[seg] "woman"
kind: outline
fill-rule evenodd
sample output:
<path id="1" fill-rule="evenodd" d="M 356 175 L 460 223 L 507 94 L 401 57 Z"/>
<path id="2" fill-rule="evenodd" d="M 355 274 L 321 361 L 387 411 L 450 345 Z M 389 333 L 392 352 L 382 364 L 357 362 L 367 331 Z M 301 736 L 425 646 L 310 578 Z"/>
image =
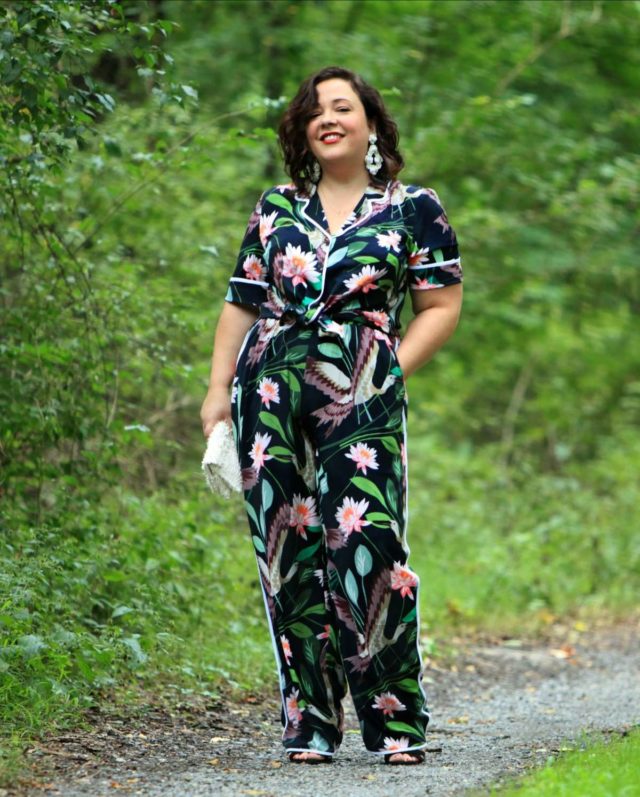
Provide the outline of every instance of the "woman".
<path id="1" fill-rule="evenodd" d="M 219 419 L 231 419 L 243 474 L 244 495 L 280 677 L 284 745 L 292 762 L 329 763 L 344 734 L 342 699 L 350 689 L 366 748 L 392 764 L 415 764 L 424 761 L 425 731 L 430 717 L 421 683 L 418 618 L 418 577 L 407 565 L 406 379 L 433 356 L 457 326 L 462 294 L 462 278 L 456 238 L 434 190 L 401 184 L 395 177 L 403 166 L 396 129 L 377 91 L 349 70 L 331 66 L 305 79 L 282 119 L 279 135 L 290 183 L 265 190 L 251 216 L 216 331 L 210 385 L 201 413 L 205 437 Z M 408 287 L 415 315 L 400 343 L 399 318 Z"/>

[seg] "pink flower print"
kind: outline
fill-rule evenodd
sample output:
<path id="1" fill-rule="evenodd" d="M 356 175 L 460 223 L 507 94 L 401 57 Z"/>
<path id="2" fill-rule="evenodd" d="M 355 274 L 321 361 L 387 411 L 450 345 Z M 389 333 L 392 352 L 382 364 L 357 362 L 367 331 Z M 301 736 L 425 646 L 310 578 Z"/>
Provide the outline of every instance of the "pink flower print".
<path id="1" fill-rule="evenodd" d="M 397 252 L 399 251 L 399 245 L 401 241 L 401 235 L 396 231 L 391 231 L 387 233 L 378 233 L 376 236 L 377 241 L 380 246 L 387 249 L 392 249 Z"/>
<path id="2" fill-rule="evenodd" d="M 363 311 L 363 315 L 377 326 L 386 331 L 390 330 L 389 329 L 389 317 L 387 313 L 383 311 Z"/>
<path id="3" fill-rule="evenodd" d="M 403 736 L 398 739 L 394 739 L 390 737 L 385 737 L 384 742 L 384 746 L 383 750 L 389 752 L 399 752 L 407 749 L 410 745 L 410 740 L 406 737 Z"/>
<path id="4" fill-rule="evenodd" d="M 393 571 L 391 571 L 391 585 L 393 590 L 400 590 L 401 597 L 408 597 L 414 600 L 414 595 L 411 589 L 417 587 L 419 582 L 417 577 L 411 570 L 395 561 Z"/>
<path id="5" fill-rule="evenodd" d="M 266 276 L 266 271 L 260 259 L 254 255 L 249 255 L 245 260 L 242 267 L 247 278 L 253 280 L 264 280 Z"/>
<path id="6" fill-rule="evenodd" d="M 371 264 L 363 267 L 359 274 L 355 274 L 345 281 L 346 288 L 350 291 L 360 291 L 365 294 L 372 290 L 378 289 L 379 286 L 376 283 L 377 278 L 382 276 L 386 273 L 387 269 L 379 270 L 375 270 Z"/>
<path id="7" fill-rule="evenodd" d="M 406 706 L 396 697 L 391 692 L 386 692 L 377 695 L 373 704 L 372 705 L 373 708 L 381 710 L 383 714 L 392 717 L 394 716 L 394 712 L 406 710 Z"/>
<path id="8" fill-rule="evenodd" d="M 409 254 L 408 259 L 408 267 L 414 267 L 427 264 L 427 257 L 430 251 L 430 247 L 424 247 L 426 248 L 421 248 L 416 251 Z"/>
<path id="9" fill-rule="evenodd" d="M 330 628 L 331 628 L 330 624 L 326 624 L 325 626 L 324 624 L 324 631 L 317 634 L 316 633 L 316 638 L 319 639 L 324 639 L 329 638 L 330 634 Z"/>
<path id="10" fill-rule="evenodd" d="M 287 244 L 285 251 L 285 256 L 283 272 L 283 276 L 291 278 L 294 286 L 301 284 L 306 286 L 308 280 L 313 281 L 319 279 L 319 274 L 315 267 L 317 262 L 314 254 L 310 252 L 303 252 L 300 246 L 295 247 L 291 244 Z"/>
<path id="11" fill-rule="evenodd" d="M 291 508 L 290 526 L 295 527 L 297 532 L 303 539 L 307 539 L 305 527 L 319 525 L 320 521 L 316 509 L 315 498 L 311 496 L 304 498 L 300 495 L 294 495 L 293 502 Z"/>
<path id="12" fill-rule="evenodd" d="M 363 526 L 370 525 L 370 522 L 362 519 L 364 514 L 368 508 L 369 502 L 364 499 L 358 502 L 351 498 L 345 497 L 342 505 L 336 513 L 335 517 L 338 521 L 340 529 L 344 534 L 348 535 L 355 531 L 361 532 Z"/>
<path id="13" fill-rule="evenodd" d="M 257 393 L 261 396 L 262 403 L 266 405 L 267 409 L 270 409 L 270 402 L 280 403 L 279 390 L 279 386 L 272 378 L 264 377 L 260 382 Z"/>
<path id="14" fill-rule="evenodd" d="M 303 718 L 303 714 L 298 705 L 298 700 L 299 692 L 297 688 L 293 688 L 290 696 L 286 698 L 286 707 L 288 719 L 291 721 L 294 727 L 298 727 L 299 723 Z"/>
<path id="15" fill-rule="evenodd" d="M 263 247 L 266 247 L 269 237 L 275 229 L 274 224 L 277 214 L 276 210 L 268 216 L 261 215 L 260 219 L 259 234 L 261 243 Z"/>
<path id="16" fill-rule="evenodd" d="M 357 463 L 357 470 L 362 470 L 365 475 L 367 474 L 367 468 L 374 469 L 378 469 L 379 466 L 376 460 L 377 454 L 376 450 L 370 446 L 364 443 L 359 443 L 350 447 L 349 453 L 345 454 L 346 457 L 351 459 Z"/>
<path id="17" fill-rule="evenodd" d="M 272 455 L 267 455 L 266 450 L 271 442 L 271 435 L 256 433 L 250 455 L 253 461 L 253 465 L 256 473 L 258 473 L 266 461 L 272 458 Z"/>
<path id="18" fill-rule="evenodd" d="M 281 635 L 280 639 L 283 651 L 286 661 L 287 665 L 290 665 L 292 656 L 291 646 L 289 641 L 285 635 Z"/>

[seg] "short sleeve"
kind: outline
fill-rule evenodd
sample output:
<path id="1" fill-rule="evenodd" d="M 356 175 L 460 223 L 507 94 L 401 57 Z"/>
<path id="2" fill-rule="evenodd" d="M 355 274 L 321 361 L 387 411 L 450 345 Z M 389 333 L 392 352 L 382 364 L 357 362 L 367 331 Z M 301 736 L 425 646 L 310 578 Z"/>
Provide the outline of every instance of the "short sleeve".
<path id="1" fill-rule="evenodd" d="M 428 188 L 415 188 L 408 192 L 408 197 L 406 201 L 410 203 L 412 211 L 409 218 L 408 287 L 412 290 L 426 290 L 438 288 L 462 282 L 461 262 L 456 235 L 435 191 Z"/>
<path id="2" fill-rule="evenodd" d="M 267 279 L 267 270 L 264 258 L 264 249 L 261 237 L 261 229 L 262 209 L 266 193 L 265 191 L 260 198 L 249 220 L 241 246 L 235 268 L 229 282 L 225 301 L 258 307 L 267 300 L 267 289 L 269 285 Z"/>

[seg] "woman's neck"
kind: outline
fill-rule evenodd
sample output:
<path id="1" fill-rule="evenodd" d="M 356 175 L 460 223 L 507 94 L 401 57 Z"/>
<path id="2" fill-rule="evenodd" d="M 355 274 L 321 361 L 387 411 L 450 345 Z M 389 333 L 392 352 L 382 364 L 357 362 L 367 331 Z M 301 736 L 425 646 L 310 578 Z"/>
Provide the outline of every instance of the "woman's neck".
<path id="1" fill-rule="evenodd" d="M 322 177 L 319 184 L 323 190 L 331 193 L 340 194 L 350 193 L 356 191 L 363 192 L 369 184 L 370 180 L 368 172 L 359 169 L 350 171 L 344 170 L 323 170 Z"/>

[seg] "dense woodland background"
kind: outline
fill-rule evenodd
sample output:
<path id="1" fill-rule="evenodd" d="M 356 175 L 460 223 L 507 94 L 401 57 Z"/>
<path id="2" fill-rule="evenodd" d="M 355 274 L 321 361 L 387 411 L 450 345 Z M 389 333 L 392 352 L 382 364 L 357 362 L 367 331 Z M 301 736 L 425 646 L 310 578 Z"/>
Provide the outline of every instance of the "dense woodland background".
<path id="1" fill-rule="evenodd" d="M 23 738 L 54 723 L 73 722 L 79 707 L 145 690 L 204 694 L 274 685 L 274 666 L 241 499 L 221 502 L 208 495 L 199 471 L 203 444 L 198 412 L 207 384 L 213 331 L 248 215 L 264 187 L 284 180 L 274 130 L 285 103 L 308 73 L 333 62 L 354 69 L 381 89 L 399 125 L 406 166 L 402 179 L 436 188 L 459 235 L 465 273 L 465 304 L 458 332 L 434 361 L 409 380 L 410 538 L 414 568 L 420 573 L 425 654 L 438 656 L 452 628 L 534 629 L 564 614 L 586 624 L 591 612 L 623 612 L 635 605 L 640 586 L 639 475 L 640 378 L 638 244 L 640 105 L 640 8 L 633 0 L 323 0 L 4 1 L 0 7 L 0 324 L 0 501 L 0 717 L 10 761 Z"/>

